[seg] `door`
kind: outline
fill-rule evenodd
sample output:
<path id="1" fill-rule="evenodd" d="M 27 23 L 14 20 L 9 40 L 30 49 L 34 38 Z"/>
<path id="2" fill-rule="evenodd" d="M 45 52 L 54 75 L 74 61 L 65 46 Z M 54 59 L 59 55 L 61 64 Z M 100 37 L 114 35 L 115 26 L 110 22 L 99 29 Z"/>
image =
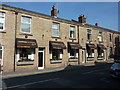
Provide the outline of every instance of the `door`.
<path id="1" fill-rule="evenodd" d="M 82 63 L 85 63 L 85 50 L 82 50 Z"/>
<path id="2" fill-rule="evenodd" d="M 40 51 L 38 53 L 38 69 L 44 69 L 44 50 Z"/>

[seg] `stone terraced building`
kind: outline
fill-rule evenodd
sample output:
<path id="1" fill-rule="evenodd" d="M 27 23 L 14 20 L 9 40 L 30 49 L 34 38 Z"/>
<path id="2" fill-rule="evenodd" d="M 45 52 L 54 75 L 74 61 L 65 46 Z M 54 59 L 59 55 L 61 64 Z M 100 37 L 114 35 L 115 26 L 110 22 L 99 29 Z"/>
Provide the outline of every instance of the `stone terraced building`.
<path id="1" fill-rule="evenodd" d="M 85 15 L 81 15 L 78 17 L 78 21 L 72 20 L 67 20 L 57 17 L 57 10 L 55 6 L 53 6 L 51 12 L 51 16 L 27 10 L 20 8 L 15 7 L 2 4 L 0 6 L 0 59 L 1 69 L 5 72 L 11 72 L 25 70 L 23 71 L 38 70 L 49 68 L 62 67 L 62 66 L 75 65 L 98 62 L 104 62 L 109 60 L 113 60 L 120 57 L 120 32 L 115 31 L 98 26 L 98 23 L 94 24 L 96 25 L 91 25 L 86 23 L 86 17 Z"/>

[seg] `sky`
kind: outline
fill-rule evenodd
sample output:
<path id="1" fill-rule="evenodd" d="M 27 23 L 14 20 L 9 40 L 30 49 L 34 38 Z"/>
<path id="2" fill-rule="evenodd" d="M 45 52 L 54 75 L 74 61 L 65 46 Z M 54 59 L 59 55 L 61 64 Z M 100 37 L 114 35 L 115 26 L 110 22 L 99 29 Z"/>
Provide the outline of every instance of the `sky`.
<path id="1" fill-rule="evenodd" d="M 10 5 L 12 6 L 21 8 L 29 10 L 34 11 L 45 14 L 50 15 L 51 15 L 51 10 L 53 5 L 57 5 L 56 6 L 59 11 L 58 17 L 63 19 L 72 20 L 72 19 L 74 20 L 78 20 L 78 17 L 82 14 L 84 14 L 86 17 L 86 23 L 89 24 L 95 25 L 95 23 L 98 23 L 100 27 L 102 27 L 117 31 L 118 31 L 118 2 L 1 2 L 4 4 Z"/>

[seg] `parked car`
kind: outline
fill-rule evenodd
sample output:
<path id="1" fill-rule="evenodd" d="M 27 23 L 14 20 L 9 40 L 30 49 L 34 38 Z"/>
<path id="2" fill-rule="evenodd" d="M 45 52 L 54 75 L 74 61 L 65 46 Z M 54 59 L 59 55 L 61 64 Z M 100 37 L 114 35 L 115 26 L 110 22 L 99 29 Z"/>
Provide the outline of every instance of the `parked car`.
<path id="1" fill-rule="evenodd" d="M 113 78 L 114 77 L 120 78 L 120 59 L 118 59 L 114 61 L 114 63 L 110 68 L 110 74 Z"/>

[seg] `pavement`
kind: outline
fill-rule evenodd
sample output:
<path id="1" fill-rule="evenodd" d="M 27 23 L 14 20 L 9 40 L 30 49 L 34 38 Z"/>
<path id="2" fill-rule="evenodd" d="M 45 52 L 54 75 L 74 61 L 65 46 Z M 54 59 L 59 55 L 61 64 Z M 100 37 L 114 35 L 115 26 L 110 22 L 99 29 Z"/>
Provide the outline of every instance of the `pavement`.
<path id="1" fill-rule="evenodd" d="M 21 71 L 11 72 L 5 73 L 1 73 L 2 77 L 2 79 L 10 78 L 14 77 L 18 77 L 31 75 L 38 74 L 46 73 L 59 71 L 63 70 L 67 67 L 64 66 L 63 67 L 59 67 L 46 69 L 41 70 L 27 71 Z M 93 66 L 97 63 L 84 63 L 86 64 L 74 65 L 77 66 Z M 113 63 L 114 60 L 109 60 L 111 61 L 98 62 L 101 63 Z M 69 69 L 74 68 L 73 66 L 72 68 L 73 64 Z"/>

